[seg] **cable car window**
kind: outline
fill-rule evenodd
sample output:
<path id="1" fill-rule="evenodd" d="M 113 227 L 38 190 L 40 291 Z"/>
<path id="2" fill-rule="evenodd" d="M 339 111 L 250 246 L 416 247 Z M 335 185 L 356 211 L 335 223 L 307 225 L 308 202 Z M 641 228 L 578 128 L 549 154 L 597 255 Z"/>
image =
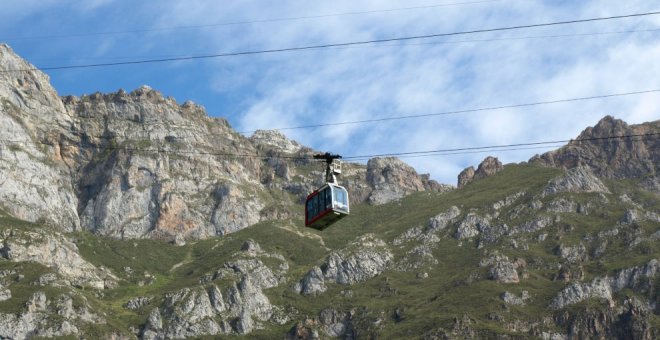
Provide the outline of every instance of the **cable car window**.
<path id="1" fill-rule="evenodd" d="M 334 198 L 334 202 L 337 208 L 339 209 L 346 210 L 348 207 L 347 203 L 347 199 L 345 191 L 340 188 L 334 187 L 333 188 Z"/>
<path id="2" fill-rule="evenodd" d="M 332 189 L 333 188 L 329 187 L 325 190 L 325 198 L 326 204 L 325 209 L 331 209 L 332 207 Z"/>
<path id="3" fill-rule="evenodd" d="M 314 196 L 313 201 L 313 216 L 316 217 L 319 215 L 319 196 L 318 194 Z"/>
<path id="4" fill-rule="evenodd" d="M 312 220 L 314 216 L 313 209 L 313 198 L 307 201 L 307 221 L 311 221 Z"/>
<path id="5" fill-rule="evenodd" d="M 322 190 L 324 191 L 319 192 L 317 196 L 318 198 L 318 214 L 319 214 L 325 210 L 325 193 L 326 189 Z"/>

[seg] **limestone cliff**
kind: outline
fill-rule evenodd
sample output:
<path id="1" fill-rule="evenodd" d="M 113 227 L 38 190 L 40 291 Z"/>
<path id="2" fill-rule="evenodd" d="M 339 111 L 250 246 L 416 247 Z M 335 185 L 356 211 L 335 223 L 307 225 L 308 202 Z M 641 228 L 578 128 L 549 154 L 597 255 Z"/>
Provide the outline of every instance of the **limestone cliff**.
<path id="1" fill-rule="evenodd" d="M 624 136 L 660 133 L 660 120 L 636 125 L 629 125 L 623 121 L 607 115 L 599 121 L 594 127 L 587 128 L 574 140 L 557 150 L 533 157 L 530 161 L 561 168 L 568 169 L 580 166 L 586 166 L 592 169 L 597 176 L 609 178 L 632 178 L 646 176 L 657 176 L 660 159 L 660 139 L 658 135 L 642 137 L 633 137 L 609 139 L 598 139 L 613 136 Z"/>
<path id="2" fill-rule="evenodd" d="M 121 89 L 115 93 L 59 97 L 46 75 L 31 65 L 19 57 L 6 45 L 0 45 L 0 126 L 0 207 L 19 219 L 53 225 L 65 231 L 84 230 L 117 238 L 201 239 L 231 233 L 263 220 L 290 218 L 301 215 L 299 203 L 322 182 L 323 166 L 308 158 L 315 152 L 275 131 L 257 131 L 249 139 L 238 133 L 223 119 L 209 117 L 203 107 L 191 102 L 180 103 L 145 85 L 129 93 Z M 420 190 L 449 190 L 424 175 L 418 175 L 413 168 L 396 159 L 375 159 L 366 164 L 346 164 L 342 184 L 348 186 L 354 202 L 385 203 Z"/>

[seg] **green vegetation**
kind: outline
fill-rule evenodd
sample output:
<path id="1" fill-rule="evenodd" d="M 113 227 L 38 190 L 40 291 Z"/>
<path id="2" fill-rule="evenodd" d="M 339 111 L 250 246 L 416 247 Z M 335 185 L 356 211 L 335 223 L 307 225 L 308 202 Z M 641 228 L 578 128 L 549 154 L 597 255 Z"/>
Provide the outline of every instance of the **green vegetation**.
<path id="1" fill-rule="evenodd" d="M 215 272 L 237 252 L 246 239 L 254 239 L 266 252 L 281 254 L 289 262 L 288 282 L 265 292 L 273 304 L 298 312 L 293 320 L 282 326 L 272 324 L 251 334 L 257 338 L 279 338 L 305 316 L 316 316 L 322 309 L 355 310 L 354 322 L 361 336 L 373 333 L 383 338 L 405 338 L 441 328 L 451 330 L 455 318 L 468 314 L 473 321 L 471 327 L 484 336 L 511 333 L 502 325 L 517 320 L 540 322 L 542 317 L 551 315 L 547 305 L 566 283 L 553 280 L 557 273 L 557 263 L 564 262 L 555 253 L 559 245 L 586 245 L 589 254 L 603 242 L 596 235 L 600 232 L 614 229 L 628 207 L 620 204 L 617 197 L 624 193 L 651 210 L 660 211 L 660 203 L 630 181 L 607 181 L 613 193 L 606 195 L 606 202 L 597 194 L 562 194 L 540 199 L 544 206 L 561 197 L 589 207 L 589 214 L 567 213 L 540 213 L 559 217 L 561 221 L 534 233 L 516 235 L 519 247 L 512 247 L 509 236 L 479 249 L 475 240 L 459 241 L 453 238 L 455 227 L 450 226 L 432 252 L 439 264 L 405 272 L 390 270 L 366 282 L 350 286 L 329 283 L 327 292 L 318 296 L 300 296 L 290 288 L 313 266 L 320 264 L 331 251 L 342 249 L 360 236 L 371 232 L 388 243 L 410 228 L 426 225 L 430 218 L 455 206 L 460 208 L 462 217 L 472 210 L 481 215 L 494 212 L 491 204 L 519 192 L 527 193 L 512 205 L 499 209 L 500 216 L 512 227 L 539 216 L 540 211 L 524 210 L 515 219 L 507 220 L 517 206 L 528 204 L 543 188 L 550 179 L 560 174 L 560 170 L 529 165 L 509 165 L 498 175 L 471 183 L 462 189 L 447 193 L 421 192 L 382 206 L 354 205 L 350 216 L 322 232 L 302 228 L 302 218 L 285 221 L 263 222 L 224 237 L 197 241 L 178 247 L 164 241 L 150 240 L 114 240 L 82 232 L 71 234 L 84 258 L 96 265 L 108 268 L 120 278 L 119 286 L 98 296 L 89 291 L 78 291 L 96 309 L 107 314 L 108 324 L 83 329 L 88 334 L 103 334 L 113 329 L 125 331 L 143 324 L 152 307 L 162 302 L 163 294 L 198 285 L 201 277 Z M 599 258 L 590 258 L 584 265 L 585 281 L 626 268 L 640 265 L 660 256 L 660 244 L 644 240 L 632 248 L 623 230 L 619 237 L 609 239 L 606 252 Z M 46 288 L 28 284 L 50 269 L 35 264 L 0 262 L 0 269 L 19 267 L 25 278 L 11 285 L 13 298 L 0 306 L 0 312 L 17 312 L 34 290 Z M 520 284 L 503 284 L 487 279 L 488 268 L 479 266 L 480 261 L 495 250 L 511 259 L 521 258 L 527 262 Z M 506 290 L 519 296 L 526 290 L 532 297 L 525 306 L 504 306 L 500 296 Z M 154 296 L 152 304 L 143 310 L 131 311 L 122 307 L 128 300 L 138 296 Z M 0 210 L 0 225 L 4 228 L 33 228 L 32 224 L 13 219 Z M 642 222 L 630 228 L 632 235 L 648 235 L 658 229 L 657 223 Z M 409 244 L 402 247 L 391 246 L 398 260 L 415 245 Z M 220 280 L 215 282 L 224 291 L 231 282 Z M 658 328 L 660 316 L 653 315 L 652 324 Z M 428 273 L 424 280 L 417 277 L 418 272 Z M 292 197 L 282 196 L 281 200 L 292 202 Z M 599 306 L 599 301 L 589 301 L 584 303 Z M 288 208 L 274 203 L 272 209 Z M 544 241 L 539 240 L 540 234 L 548 234 Z M 393 316 L 398 309 L 399 321 Z M 582 304 L 571 308 L 586 308 Z"/>

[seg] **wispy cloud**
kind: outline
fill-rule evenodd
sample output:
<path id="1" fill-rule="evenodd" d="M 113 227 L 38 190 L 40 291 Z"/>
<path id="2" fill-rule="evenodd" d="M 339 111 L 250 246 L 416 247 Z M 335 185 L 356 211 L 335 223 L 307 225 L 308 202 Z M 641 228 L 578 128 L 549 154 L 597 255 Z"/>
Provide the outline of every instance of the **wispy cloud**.
<path id="1" fill-rule="evenodd" d="M 503 38 L 660 28 L 660 15 L 633 19 L 457 37 L 403 43 L 238 57 L 146 68 L 128 78 L 150 82 L 151 86 L 185 101 L 192 93 L 210 112 L 227 115 L 232 124 L 240 131 L 287 126 L 437 112 L 659 88 L 657 60 L 660 56 L 659 32 L 508 40 L 496 40 Z M 402 11 L 177 30 L 60 41 L 58 51 L 71 50 L 70 55 L 117 56 L 183 55 L 289 47 L 487 28 L 643 12 L 659 9 L 650 1 L 503 1 Z M 337 126 L 324 129 L 286 130 L 287 135 L 315 148 L 351 155 L 487 145 L 570 138 L 608 113 L 634 124 L 659 118 L 657 94 L 629 97 L 368 124 Z M 191 26 L 425 5 L 429 2 L 389 1 L 279 2 L 175 0 L 152 3 L 100 0 L 85 9 L 86 17 L 98 18 L 96 27 L 78 26 L 78 30 L 116 30 L 112 18 L 122 12 L 123 28 Z M 466 154 L 404 159 L 412 165 L 442 182 L 455 183 L 457 173 L 464 167 L 477 164 L 487 154 Z M 122 68 L 96 72 L 85 87 L 57 74 L 51 75 L 62 92 L 95 92 L 95 78 L 111 72 L 131 72 Z M 523 161 L 538 151 L 492 152 L 506 162 Z M 36 2 L 21 2 L 26 4 L 13 9 L 27 18 L 35 14 Z M 439 42 L 491 40 L 448 44 Z M 45 55 L 26 48 L 37 57 Z"/>

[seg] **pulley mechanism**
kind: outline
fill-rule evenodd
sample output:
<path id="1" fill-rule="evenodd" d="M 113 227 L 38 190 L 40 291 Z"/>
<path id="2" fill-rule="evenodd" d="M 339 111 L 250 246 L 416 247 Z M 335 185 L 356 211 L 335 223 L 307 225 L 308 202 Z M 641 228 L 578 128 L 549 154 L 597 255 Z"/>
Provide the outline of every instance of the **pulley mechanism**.
<path id="1" fill-rule="evenodd" d="M 313 155 L 313 159 L 322 160 L 326 162 L 326 172 L 325 181 L 328 183 L 337 184 L 337 176 L 341 175 L 341 161 L 338 160 L 342 158 L 342 156 L 335 154 L 331 154 L 327 152 L 323 154 L 317 154 Z"/>

